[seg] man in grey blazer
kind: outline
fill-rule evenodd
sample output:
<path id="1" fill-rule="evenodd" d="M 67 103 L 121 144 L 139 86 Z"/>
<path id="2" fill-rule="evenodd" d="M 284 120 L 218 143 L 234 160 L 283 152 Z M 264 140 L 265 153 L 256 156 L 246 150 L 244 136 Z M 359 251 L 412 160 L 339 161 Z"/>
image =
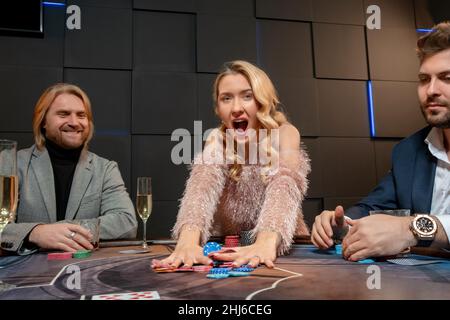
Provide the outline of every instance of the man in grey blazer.
<path id="1" fill-rule="evenodd" d="M 18 151 L 19 200 L 16 221 L 7 225 L 1 236 L 1 249 L 22 254 L 32 253 L 39 248 L 61 250 L 71 252 L 83 249 L 93 249 L 90 241 L 92 236 L 88 230 L 69 221 L 100 218 L 100 239 L 107 240 L 111 239 L 132 238 L 136 237 L 137 223 L 134 208 L 123 182 L 117 164 L 88 151 L 88 144 L 93 135 L 93 125 L 90 101 L 86 94 L 77 86 L 61 83 L 50 87 L 42 95 L 36 105 L 33 118 L 33 128 L 35 143 L 32 147 Z"/>

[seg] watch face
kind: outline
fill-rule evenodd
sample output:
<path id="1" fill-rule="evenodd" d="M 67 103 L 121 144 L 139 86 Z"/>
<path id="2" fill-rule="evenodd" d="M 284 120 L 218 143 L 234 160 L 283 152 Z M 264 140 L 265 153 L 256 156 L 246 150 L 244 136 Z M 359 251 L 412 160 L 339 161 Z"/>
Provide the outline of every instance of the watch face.
<path id="1" fill-rule="evenodd" d="M 417 229 L 422 233 L 426 234 L 430 234 L 434 231 L 436 227 L 434 221 L 429 218 L 425 217 L 421 217 L 417 219 L 416 224 Z"/>

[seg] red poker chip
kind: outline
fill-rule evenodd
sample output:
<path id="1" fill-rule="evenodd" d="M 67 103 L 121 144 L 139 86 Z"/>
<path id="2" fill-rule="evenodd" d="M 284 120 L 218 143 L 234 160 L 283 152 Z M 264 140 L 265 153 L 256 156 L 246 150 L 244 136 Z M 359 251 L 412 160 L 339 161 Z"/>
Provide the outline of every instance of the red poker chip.
<path id="1" fill-rule="evenodd" d="M 230 236 L 226 236 L 225 239 L 236 239 L 240 237 L 239 235 L 234 235 Z"/>
<path id="2" fill-rule="evenodd" d="M 194 266 L 192 267 L 194 271 L 199 272 L 210 272 L 208 271 L 212 269 L 212 267 L 210 266 Z"/>
<path id="3" fill-rule="evenodd" d="M 70 252 L 58 252 L 56 253 L 48 253 L 47 256 L 47 260 L 62 260 L 71 259 L 72 257 L 72 253 Z"/>

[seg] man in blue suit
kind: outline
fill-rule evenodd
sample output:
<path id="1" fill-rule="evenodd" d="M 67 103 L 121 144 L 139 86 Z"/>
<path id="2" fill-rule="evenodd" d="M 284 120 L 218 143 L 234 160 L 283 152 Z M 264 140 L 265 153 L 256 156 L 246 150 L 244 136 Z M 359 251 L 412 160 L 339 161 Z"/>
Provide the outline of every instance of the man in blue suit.
<path id="1" fill-rule="evenodd" d="M 429 125 L 396 145 L 392 154 L 392 168 L 390 172 L 370 194 L 354 206 L 346 210 L 339 206 L 333 211 L 324 211 L 317 216 L 312 229 L 311 240 L 318 248 L 325 249 L 333 245 L 333 238 L 342 240 L 343 254 L 346 259 L 355 261 L 370 257 L 395 255 L 412 246 L 429 246 L 445 248 L 449 246 L 448 236 L 450 231 L 450 22 L 437 24 L 429 33 L 418 39 L 417 51 L 420 62 L 418 93 L 422 112 Z M 385 214 L 369 215 L 370 210 L 394 210 L 396 209 L 409 209 L 412 216 L 400 217 Z"/>

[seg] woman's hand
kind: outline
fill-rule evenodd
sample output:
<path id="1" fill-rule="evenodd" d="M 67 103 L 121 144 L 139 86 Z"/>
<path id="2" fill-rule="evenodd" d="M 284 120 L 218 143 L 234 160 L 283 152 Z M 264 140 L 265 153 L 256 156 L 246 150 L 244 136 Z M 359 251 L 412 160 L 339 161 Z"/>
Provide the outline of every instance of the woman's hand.
<path id="1" fill-rule="evenodd" d="M 274 268 L 274 263 L 277 257 L 277 249 L 280 238 L 277 233 L 268 231 L 263 232 L 259 232 L 256 240 L 254 244 L 242 247 L 224 248 L 219 251 L 211 253 L 209 256 L 215 260 L 229 261 L 233 261 L 233 267 L 239 267 L 242 265 L 247 264 L 251 267 L 255 267 L 259 264 L 264 264 L 269 268 Z"/>
<path id="2" fill-rule="evenodd" d="M 203 248 L 199 245 L 184 244 L 180 243 L 180 244 L 176 246 L 175 251 L 168 257 L 160 261 L 158 260 L 152 260 L 152 268 L 166 267 L 173 268 L 177 268 L 183 265 L 186 267 L 191 267 L 195 264 L 213 265 L 213 261 L 208 257 L 203 255 Z"/>
<path id="3" fill-rule="evenodd" d="M 208 256 L 215 260 L 228 261 L 233 261 L 233 267 L 239 267 L 246 264 L 253 268 L 261 264 L 265 264 L 267 267 L 272 268 L 274 267 L 274 262 L 276 259 L 276 250 L 269 249 L 265 246 L 258 244 L 251 244 L 253 245 L 241 247 L 225 248 L 219 251 L 212 253 Z"/>
<path id="4" fill-rule="evenodd" d="M 203 252 L 203 248 L 199 245 L 200 241 L 200 233 L 199 229 L 188 225 L 186 225 L 181 232 L 178 242 L 173 253 L 168 257 L 162 260 L 158 260 L 154 259 L 152 262 L 152 268 L 158 268 L 162 267 L 169 268 L 179 268 L 182 264 L 187 267 L 191 267 L 195 264 L 213 265 L 213 261 L 208 257 L 204 256 Z"/>

